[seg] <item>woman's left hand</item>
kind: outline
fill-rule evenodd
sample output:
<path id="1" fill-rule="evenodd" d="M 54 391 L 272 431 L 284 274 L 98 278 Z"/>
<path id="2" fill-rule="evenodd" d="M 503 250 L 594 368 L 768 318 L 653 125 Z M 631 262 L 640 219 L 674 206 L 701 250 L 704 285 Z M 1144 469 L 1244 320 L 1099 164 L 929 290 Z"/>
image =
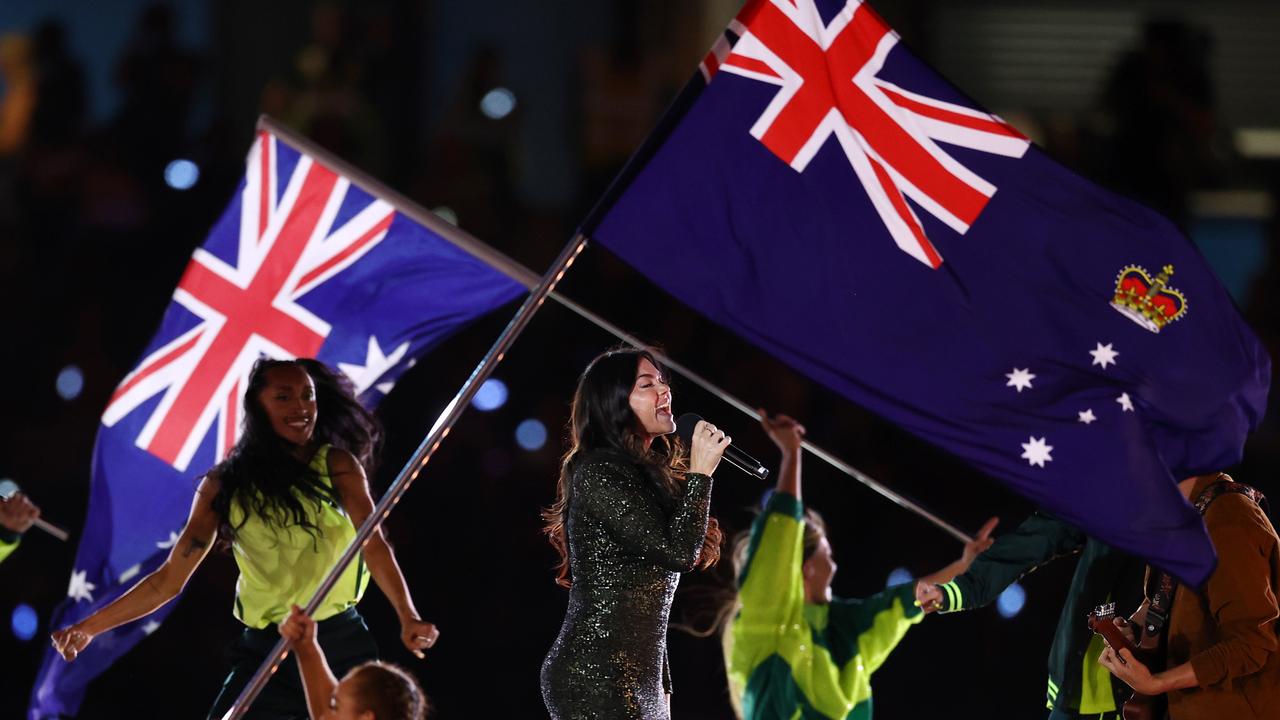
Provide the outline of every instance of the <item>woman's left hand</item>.
<path id="1" fill-rule="evenodd" d="M 433 623 L 415 617 L 402 621 L 402 627 L 401 638 L 404 645 L 407 649 L 420 659 L 426 658 L 423 651 L 433 647 L 439 636 L 439 631 Z"/>
<path id="2" fill-rule="evenodd" d="M 1123 648 L 1117 651 L 1108 646 L 1103 651 L 1099 658 L 1099 663 L 1106 668 L 1114 675 L 1122 680 L 1138 693 L 1152 696 L 1159 695 L 1165 692 L 1160 682 L 1143 663 L 1136 659 L 1131 652 Z"/>
<path id="3" fill-rule="evenodd" d="M 998 517 L 992 517 L 984 524 L 974 538 L 970 541 L 965 543 L 961 559 L 966 569 L 975 560 L 977 556 L 991 547 L 994 542 L 991 534 L 999 522 Z"/>

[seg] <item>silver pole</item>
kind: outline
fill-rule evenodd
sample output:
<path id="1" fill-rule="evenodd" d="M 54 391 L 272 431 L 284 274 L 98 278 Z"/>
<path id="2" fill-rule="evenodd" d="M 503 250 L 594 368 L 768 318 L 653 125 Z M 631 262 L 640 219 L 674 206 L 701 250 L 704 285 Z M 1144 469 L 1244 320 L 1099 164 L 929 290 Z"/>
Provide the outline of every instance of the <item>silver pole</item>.
<path id="1" fill-rule="evenodd" d="M 304 611 L 310 617 L 369 538 L 381 525 L 458 420 L 468 404 L 543 303 L 553 287 L 563 276 L 586 245 L 587 239 L 579 233 L 566 245 L 538 285 L 534 287 L 520 308 L 459 391 L 442 412 L 410 460 L 402 469 L 329 574 L 316 590 Z M 287 655 L 286 641 L 281 638 L 222 720 L 237 720 L 242 717 Z"/>
<path id="2" fill-rule="evenodd" d="M 536 288 L 540 280 L 537 274 L 400 194 L 269 117 L 264 115 L 259 120 L 258 127 L 282 138 L 346 177 L 365 191 L 388 202 L 399 212 L 423 225 L 464 251 L 531 289 Z M 558 293 L 552 292 L 548 295 L 563 306 L 624 342 L 651 351 L 666 365 L 704 389 L 750 417 L 757 418 L 753 408 L 693 371 L 652 348 L 595 313 Z M 901 507 L 918 515 L 962 542 L 969 542 L 971 537 L 909 499 L 902 496 L 820 447 L 805 440 L 803 447 L 841 472 Z"/>

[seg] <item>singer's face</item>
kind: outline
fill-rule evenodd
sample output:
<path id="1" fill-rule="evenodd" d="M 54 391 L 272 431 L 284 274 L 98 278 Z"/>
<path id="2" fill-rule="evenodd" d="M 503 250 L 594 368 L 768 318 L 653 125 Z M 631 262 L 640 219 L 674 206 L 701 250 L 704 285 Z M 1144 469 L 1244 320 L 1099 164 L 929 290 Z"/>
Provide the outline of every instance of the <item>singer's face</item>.
<path id="1" fill-rule="evenodd" d="M 258 394 L 258 399 L 270 419 L 273 430 L 282 438 L 295 445 L 306 445 L 313 435 L 317 416 L 317 407 L 315 389 L 312 379 L 301 367 L 292 365 L 272 368 L 266 372 L 267 386 Z"/>
<path id="2" fill-rule="evenodd" d="M 635 381 L 629 397 L 630 406 L 637 421 L 641 432 L 650 438 L 675 432 L 676 427 L 673 418 L 671 402 L 672 396 L 670 388 L 659 370 L 647 358 L 641 358 L 638 363 Z"/>
<path id="3" fill-rule="evenodd" d="M 811 556 L 803 562 L 802 570 L 803 572 L 806 600 L 811 603 L 829 603 L 832 597 L 831 584 L 838 566 L 834 560 L 829 542 L 824 535 L 819 542 Z"/>

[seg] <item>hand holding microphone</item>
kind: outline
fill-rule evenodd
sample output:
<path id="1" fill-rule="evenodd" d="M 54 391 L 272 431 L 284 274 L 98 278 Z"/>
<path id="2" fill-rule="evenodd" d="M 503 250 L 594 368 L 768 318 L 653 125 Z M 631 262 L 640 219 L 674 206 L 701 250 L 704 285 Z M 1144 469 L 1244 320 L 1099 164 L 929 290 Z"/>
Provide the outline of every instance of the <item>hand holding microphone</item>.
<path id="1" fill-rule="evenodd" d="M 17 484 L 11 480 L 0 481 L 0 526 L 13 532 L 22 533 L 32 526 L 36 527 L 65 542 L 69 536 L 66 531 L 40 518 L 40 510 L 20 490 Z"/>
<path id="2" fill-rule="evenodd" d="M 722 458 L 737 468 L 761 480 L 766 479 L 770 471 L 749 455 L 731 444 L 731 438 L 696 414 L 688 413 L 677 419 L 677 434 L 690 448 L 690 471 L 711 474 Z"/>

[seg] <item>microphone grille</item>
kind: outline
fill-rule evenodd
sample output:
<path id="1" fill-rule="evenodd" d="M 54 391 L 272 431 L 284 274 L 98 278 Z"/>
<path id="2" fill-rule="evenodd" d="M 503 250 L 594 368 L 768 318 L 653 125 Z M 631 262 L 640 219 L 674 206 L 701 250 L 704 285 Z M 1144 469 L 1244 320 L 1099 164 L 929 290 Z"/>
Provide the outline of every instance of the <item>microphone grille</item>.
<path id="1" fill-rule="evenodd" d="M 700 415 L 693 413 L 687 413 L 682 415 L 677 419 L 676 426 L 676 431 L 677 435 L 686 445 L 690 444 L 693 433 L 697 423 L 703 419 Z"/>

